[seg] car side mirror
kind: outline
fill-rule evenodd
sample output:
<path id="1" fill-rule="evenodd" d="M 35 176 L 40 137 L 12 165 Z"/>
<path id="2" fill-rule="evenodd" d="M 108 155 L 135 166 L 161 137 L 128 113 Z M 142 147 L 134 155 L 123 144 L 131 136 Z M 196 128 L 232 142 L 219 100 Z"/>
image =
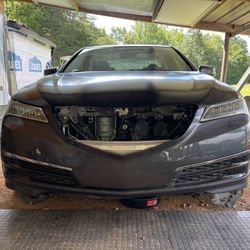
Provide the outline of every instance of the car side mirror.
<path id="1" fill-rule="evenodd" d="M 206 74 L 210 75 L 214 77 L 216 76 L 216 71 L 215 67 L 210 66 L 206 65 L 200 65 L 199 67 L 199 71 Z"/>
<path id="2" fill-rule="evenodd" d="M 44 76 L 55 74 L 58 70 L 58 67 L 53 67 L 51 68 L 45 69 L 44 72 Z"/>

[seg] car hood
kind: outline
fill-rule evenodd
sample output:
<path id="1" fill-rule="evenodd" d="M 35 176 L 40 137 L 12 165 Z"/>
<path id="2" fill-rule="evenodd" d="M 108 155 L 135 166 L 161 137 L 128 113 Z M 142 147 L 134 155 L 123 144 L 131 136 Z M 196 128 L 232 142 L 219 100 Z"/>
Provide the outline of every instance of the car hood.
<path id="1" fill-rule="evenodd" d="M 50 105 L 77 105 L 115 107 L 156 105 L 173 104 L 210 104 L 236 98 L 236 92 L 227 85 L 216 80 L 212 76 L 197 72 L 160 72 L 152 71 L 130 72 L 122 72 L 89 72 L 61 73 L 43 78 L 36 83 L 20 91 L 20 92 L 13 98 L 30 104 L 30 97 L 40 96 L 32 100 L 39 99 L 39 104 L 43 106 L 45 101 Z M 36 93 L 31 94 L 32 91 Z"/>

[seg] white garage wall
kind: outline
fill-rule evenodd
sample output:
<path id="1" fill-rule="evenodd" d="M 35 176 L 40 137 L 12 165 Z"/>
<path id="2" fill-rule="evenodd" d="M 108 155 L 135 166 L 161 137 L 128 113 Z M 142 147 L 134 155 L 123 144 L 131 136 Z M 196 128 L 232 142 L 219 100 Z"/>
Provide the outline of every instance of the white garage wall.
<path id="1" fill-rule="evenodd" d="M 32 38 L 32 39 L 19 33 L 13 29 L 9 29 L 9 36 L 11 45 L 9 51 L 9 62 L 11 66 L 11 70 L 13 75 L 15 72 L 17 87 L 19 89 L 31 83 L 35 82 L 39 79 L 43 77 L 43 72 L 46 67 L 46 64 L 51 61 L 51 48 L 37 42 Z"/>

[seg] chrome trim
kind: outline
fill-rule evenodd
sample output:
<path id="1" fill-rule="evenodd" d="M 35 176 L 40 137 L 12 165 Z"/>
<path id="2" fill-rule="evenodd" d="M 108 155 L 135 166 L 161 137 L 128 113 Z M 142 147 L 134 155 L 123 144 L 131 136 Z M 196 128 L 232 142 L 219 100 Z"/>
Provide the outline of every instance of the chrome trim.
<path id="1" fill-rule="evenodd" d="M 244 177 L 246 174 L 244 173 L 240 173 L 242 174 L 239 174 L 225 175 L 221 178 L 223 179 L 236 179 Z"/>
<path id="2" fill-rule="evenodd" d="M 223 157 L 211 160 L 197 163 L 183 166 L 176 168 L 175 172 L 180 171 L 187 168 L 194 167 L 198 167 L 203 165 L 207 165 L 222 161 L 223 161 L 237 157 L 239 157 L 250 153 L 250 150 L 248 150 L 235 154 Z M 247 164 L 250 161 L 244 161 L 243 163 Z"/>
<path id="3" fill-rule="evenodd" d="M 246 161 L 236 163 L 232 163 L 232 166 L 233 168 L 238 167 L 245 166 L 243 165 L 249 164 L 249 161 L 248 160 Z"/>
<path id="4" fill-rule="evenodd" d="M 67 167 L 55 164 L 43 162 L 29 158 L 21 156 L 2 150 L 2 155 L 6 156 L 7 157 L 16 159 L 32 163 L 45 166 L 49 167 L 54 168 L 70 171 L 72 171 L 72 168 Z"/>

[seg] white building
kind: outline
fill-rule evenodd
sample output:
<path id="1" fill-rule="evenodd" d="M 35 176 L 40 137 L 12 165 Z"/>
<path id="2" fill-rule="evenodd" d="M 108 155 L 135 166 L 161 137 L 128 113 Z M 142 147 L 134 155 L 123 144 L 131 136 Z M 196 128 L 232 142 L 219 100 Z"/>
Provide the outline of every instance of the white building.
<path id="1" fill-rule="evenodd" d="M 31 83 L 35 82 L 39 79 L 43 77 L 43 70 L 51 65 L 51 59 L 53 51 L 56 47 L 54 43 L 45 38 L 41 37 L 38 33 L 34 32 L 26 27 L 17 23 L 13 21 L 8 21 L 8 35 L 9 39 L 8 58 L 9 63 L 11 72 L 11 79 L 12 93 L 14 93 L 21 88 Z M 0 101 L 2 105 L 7 103 L 3 103 L 9 99 L 9 92 L 6 85 L 3 89 L 3 96 Z"/>

